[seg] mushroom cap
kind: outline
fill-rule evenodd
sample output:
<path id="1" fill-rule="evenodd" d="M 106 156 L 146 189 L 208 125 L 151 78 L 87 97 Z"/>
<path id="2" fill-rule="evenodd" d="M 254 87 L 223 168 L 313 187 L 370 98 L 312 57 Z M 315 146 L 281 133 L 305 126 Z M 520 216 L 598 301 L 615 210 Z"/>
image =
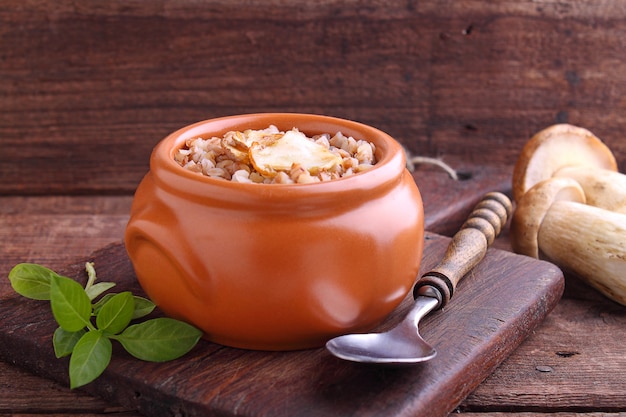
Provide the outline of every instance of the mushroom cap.
<path id="1" fill-rule="evenodd" d="M 517 253 L 536 258 L 540 257 L 538 238 L 539 229 L 547 212 L 555 201 L 569 201 L 586 204 L 585 194 L 579 183 L 573 179 L 566 177 L 553 177 L 539 182 L 521 197 L 511 220 L 510 229 L 510 234 L 512 249 Z"/>
<path id="2" fill-rule="evenodd" d="M 523 195 L 535 185 L 541 181 L 552 177 L 556 171 L 567 166 L 582 166 L 605 169 L 613 171 L 618 171 L 616 159 L 609 148 L 589 130 L 568 124 L 555 124 L 535 134 L 524 146 L 514 168 L 512 180 L 513 199 L 519 202 Z"/>

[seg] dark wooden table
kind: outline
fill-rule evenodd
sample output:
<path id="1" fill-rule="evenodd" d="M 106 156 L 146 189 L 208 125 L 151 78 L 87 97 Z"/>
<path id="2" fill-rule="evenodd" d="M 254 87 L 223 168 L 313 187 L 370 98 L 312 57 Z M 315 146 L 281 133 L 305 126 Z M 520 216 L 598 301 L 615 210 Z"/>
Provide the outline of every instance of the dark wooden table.
<path id="1" fill-rule="evenodd" d="M 626 309 L 607 300 L 581 283 L 568 276 L 565 295 L 555 309 L 533 334 L 456 408 L 458 412 L 468 416 L 479 415 L 486 412 L 512 416 L 527 413 L 562 413 L 582 415 L 626 411 L 626 402 L 624 398 L 626 359 L 623 348 L 625 341 Z M 0 271 L 4 277 L 15 263 L 26 261 L 45 264 L 53 268 L 60 268 L 110 243 L 119 241 L 123 235 L 132 196 L 87 196 L 65 197 L 0 197 L 0 247 L 3 255 L 0 261 Z M 32 374 L 6 362 L 0 362 L 0 415 L 33 414 L 94 416 L 108 414 L 127 416 L 140 415 L 135 411 L 119 406 Z M 474 179 L 455 183 L 440 172 L 418 171 L 415 176 L 424 196 L 429 229 L 442 233 L 453 232 L 469 207 L 454 207 L 455 195 L 480 194 L 484 191 L 496 189 L 506 190 L 508 178 L 504 170 L 490 170 L 483 167 L 474 171 Z M 509 249 L 506 230 L 494 245 L 500 249 Z M 7 279 L 0 281 L 0 295 L 11 291 Z M 440 210 L 432 211 L 434 207 L 450 207 L 450 213 Z M 450 191 L 444 195 L 436 192 L 443 186 Z"/>

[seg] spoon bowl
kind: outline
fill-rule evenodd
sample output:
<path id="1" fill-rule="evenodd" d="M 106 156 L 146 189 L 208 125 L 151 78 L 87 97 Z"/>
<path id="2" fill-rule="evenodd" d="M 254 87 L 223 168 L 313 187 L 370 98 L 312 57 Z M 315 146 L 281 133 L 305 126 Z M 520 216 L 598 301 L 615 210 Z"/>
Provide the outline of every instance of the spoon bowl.
<path id="1" fill-rule="evenodd" d="M 431 346 L 419 335 L 418 328 L 419 320 L 431 311 L 436 308 L 439 302 L 436 298 L 420 296 L 405 319 L 397 326 L 386 332 L 378 333 L 351 334 L 340 336 L 330 340 L 326 345 L 327 349 L 336 356 L 342 359 L 366 363 L 382 363 L 392 365 L 403 365 L 412 364 L 429 360 L 436 356 L 436 350 Z"/>

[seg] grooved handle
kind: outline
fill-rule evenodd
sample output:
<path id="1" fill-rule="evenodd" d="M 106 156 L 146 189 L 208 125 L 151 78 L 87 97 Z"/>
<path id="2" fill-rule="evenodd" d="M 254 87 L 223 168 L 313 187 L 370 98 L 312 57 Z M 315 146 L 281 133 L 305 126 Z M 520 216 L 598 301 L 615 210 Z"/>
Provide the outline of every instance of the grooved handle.
<path id="1" fill-rule="evenodd" d="M 450 300 L 459 281 L 482 260 L 488 248 L 505 225 L 512 212 L 512 204 L 508 197 L 498 192 L 491 192 L 486 194 L 473 210 L 459 231 L 453 237 L 442 260 L 434 269 L 423 275 L 414 288 L 414 297 L 418 297 L 421 288 L 426 286 L 433 287 L 440 292 L 441 298 L 439 308 L 443 308 Z"/>

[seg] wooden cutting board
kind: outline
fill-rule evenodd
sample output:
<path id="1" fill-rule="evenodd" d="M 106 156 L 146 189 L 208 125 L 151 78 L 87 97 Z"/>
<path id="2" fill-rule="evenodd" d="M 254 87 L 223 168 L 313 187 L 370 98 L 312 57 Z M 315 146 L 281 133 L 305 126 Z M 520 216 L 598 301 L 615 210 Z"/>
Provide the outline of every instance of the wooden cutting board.
<path id="1" fill-rule="evenodd" d="M 408 368 L 388 368 L 344 362 L 332 356 L 324 348 L 290 352 L 272 352 L 250 351 L 225 347 L 202 341 L 186 356 L 178 360 L 161 364 L 142 362 L 131 357 L 120 348 L 115 350 L 111 365 L 100 378 L 82 389 L 125 406 L 133 407 L 146 415 L 171 416 L 368 416 L 379 415 L 446 416 L 509 355 L 555 306 L 562 295 L 564 283 L 561 271 L 553 265 L 497 249 L 490 249 L 482 263 L 461 282 L 453 299 L 445 310 L 433 313 L 422 321 L 420 328 L 423 337 L 437 348 L 438 354 L 432 361 Z M 0 302 L 0 355 L 8 361 L 67 384 L 68 360 L 54 358 L 51 339 L 55 326 L 47 303 L 11 295 Z M 117 290 L 127 289 L 141 294 L 122 243 L 103 248 L 90 258 L 99 266 L 99 280 L 118 282 Z M 427 232 L 422 268 L 423 272 L 433 267 L 443 255 L 449 239 Z M 388 327 L 402 318 L 412 300 L 409 296 L 380 328 Z M 83 260 L 62 271 L 84 283 Z"/>

